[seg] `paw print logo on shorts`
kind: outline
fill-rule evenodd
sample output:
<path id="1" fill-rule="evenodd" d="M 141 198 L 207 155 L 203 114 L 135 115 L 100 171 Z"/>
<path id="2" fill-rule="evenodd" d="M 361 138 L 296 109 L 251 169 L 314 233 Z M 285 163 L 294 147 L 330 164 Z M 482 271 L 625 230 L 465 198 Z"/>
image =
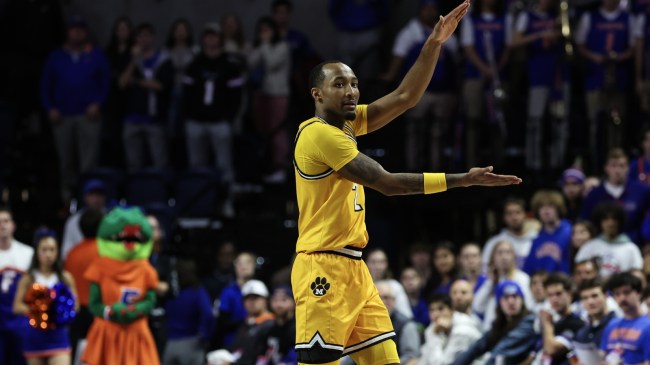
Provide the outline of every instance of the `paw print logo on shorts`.
<path id="1" fill-rule="evenodd" d="M 324 277 L 317 277 L 313 283 L 312 281 L 311 287 L 310 285 L 312 291 L 315 296 L 324 296 L 330 288 L 330 283 L 328 283 L 326 278 Z"/>

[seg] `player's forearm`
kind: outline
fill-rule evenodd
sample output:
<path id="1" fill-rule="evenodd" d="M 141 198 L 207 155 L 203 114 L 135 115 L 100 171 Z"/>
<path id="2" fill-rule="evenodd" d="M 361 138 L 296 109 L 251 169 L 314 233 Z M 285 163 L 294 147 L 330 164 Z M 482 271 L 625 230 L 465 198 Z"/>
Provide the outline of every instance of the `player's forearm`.
<path id="1" fill-rule="evenodd" d="M 407 105 L 415 105 L 421 98 L 433 75 L 439 56 L 442 44 L 428 39 L 425 44 L 415 63 L 407 73 L 395 92 L 403 97 Z"/>

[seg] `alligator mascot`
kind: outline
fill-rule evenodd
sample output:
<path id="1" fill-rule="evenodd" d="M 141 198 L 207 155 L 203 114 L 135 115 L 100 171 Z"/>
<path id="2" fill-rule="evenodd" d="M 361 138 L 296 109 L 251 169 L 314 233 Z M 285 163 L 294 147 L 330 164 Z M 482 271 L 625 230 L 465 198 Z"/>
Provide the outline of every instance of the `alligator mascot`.
<path id="1" fill-rule="evenodd" d="M 148 261 L 152 248 L 152 229 L 145 216 L 138 208 L 116 208 L 103 218 L 98 231 L 97 245 L 100 257 L 93 262 L 85 273 L 85 277 L 91 282 L 89 297 L 89 309 L 95 317 L 87 337 L 87 345 L 81 361 L 89 365 L 155 365 L 160 363 L 155 344 L 148 326 L 147 317 L 155 303 L 155 289 L 158 284 L 157 273 Z"/>

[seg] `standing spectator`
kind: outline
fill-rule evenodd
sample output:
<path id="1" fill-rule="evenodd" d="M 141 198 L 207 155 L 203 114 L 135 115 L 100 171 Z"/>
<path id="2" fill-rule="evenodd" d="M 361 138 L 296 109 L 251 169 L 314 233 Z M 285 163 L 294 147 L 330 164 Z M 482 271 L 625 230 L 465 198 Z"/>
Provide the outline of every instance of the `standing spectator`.
<path id="1" fill-rule="evenodd" d="M 219 300 L 222 290 L 228 285 L 235 280 L 234 265 L 236 254 L 235 244 L 231 241 L 228 240 L 221 243 L 217 249 L 214 259 L 214 269 L 207 276 L 203 278 L 202 283 L 203 287 L 208 291 L 213 308 L 216 316 L 218 312 Z"/>
<path id="2" fill-rule="evenodd" d="M 643 220 L 650 207 L 650 189 L 637 181 L 628 179 L 628 158 L 622 149 L 617 148 L 611 150 L 608 154 L 606 163 L 604 167 L 606 178 L 601 184 L 593 189 L 586 197 L 581 212 L 581 218 L 589 220 L 592 216 L 597 205 L 603 202 L 614 201 L 624 208 L 626 213 L 625 226 L 618 227 L 621 231 L 626 233 L 633 242 L 641 245 L 641 228 Z"/>
<path id="3" fill-rule="evenodd" d="M 79 174 L 87 171 L 96 166 L 98 162 L 98 149 L 101 126 L 101 108 L 107 96 L 110 85 L 110 68 L 103 52 L 88 40 L 88 26 L 81 17 L 74 17 L 69 21 L 66 41 L 64 46 L 52 52 L 48 58 L 43 71 L 41 86 L 41 95 L 43 106 L 52 124 L 60 165 L 61 188 L 65 200 L 72 198 L 72 192 L 77 183 Z"/>
<path id="4" fill-rule="evenodd" d="M 585 176 L 583 172 L 576 168 L 569 168 L 564 171 L 561 178 L 561 188 L 567 210 L 566 218 L 571 222 L 575 222 L 580 213 L 583 202 L 583 195 Z"/>
<path id="5" fill-rule="evenodd" d="M 248 64 L 251 71 L 252 82 L 259 84 L 253 96 L 253 108 L 256 130 L 269 146 L 269 151 L 271 160 L 270 166 L 271 170 L 264 180 L 269 183 L 281 183 L 285 181 L 289 150 L 289 138 L 284 123 L 287 116 L 289 98 L 290 92 L 289 81 L 291 66 L 291 57 L 289 44 L 281 39 L 277 24 L 270 17 L 261 17 L 257 23 L 254 47 L 248 58 Z"/>
<path id="6" fill-rule="evenodd" d="M 223 31 L 223 42 L 225 51 L 232 54 L 245 59 L 251 50 L 251 45 L 245 38 L 242 23 L 240 17 L 230 13 L 222 18 L 220 24 Z"/>
<path id="7" fill-rule="evenodd" d="M 629 172 L 628 179 L 631 181 L 637 181 L 643 183 L 647 185 L 650 184 L 650 129 L 643 130 L 642 137 L 641 150 L 642 154 L 635 160 L 630 163 L 629 168 Z"/>
<path id="8" fill-rule="evenodd" d="M 207 291 L 200 284 L 196 272 L 196 266 L 194 262 L 189 260 L 177 260 L 176 269 L 178 273 L 179 291 L 177 295 L 167 300 L 164 306 L 168 324 L 167 339 L 163 359 L 163 365 L 170 365 L 181 364 L 188 365 L 204 365 L 205 350 L 213 334 L 214 326 L 214 319 Z"/>
<path id="9" fill-rule="evenodd" d="M 204 28 L 201 39 L 202 51 L 188 67 L 184 79 L 184 105 L 186 121 L 185 128 L 189 161 L 190 167 L 205 166 L 210 166 L 210 156 L 213 155 L 212 164 L 220 170 L 223 181 L 229 185 L 234 181 L 233 156 L 232 152 L 233 140 L 233 125 L 241 101 L 244 78 L 240 63 L 231 55 L 224 52 L 222 34 L 217 23 L 209 23 Z M 230 192 L 222 208 L 224 215 L 231 217 L 234 214 Z"/>
<path id="10" fill-rule="evenodd" d="M 496 318 L 487 332 L 464 352 L 459 355 L 453 363 L 455 365 L 470 365 L 473 361 L 482 357 L 485 353 L 489 352 L 488 359 L 485 365 L 494 365 L 508 358 L 508 363 L 518 364 L 528 358 L 538 339 L 533 327 L 535 316 L 528 311 L 524 303 L 524 295 L 521 287 L 514 281 L 503 281 L 496 288 L 496 299 L 498 303 Z"/>
<path id="11" fill-rule="evenodd" d="M 101 210 L 87 210 L 82 215 L 79 223 L 84 239 L 70 251 L 64 263 L 64 269 L 70 273 L 74 279 L 76 291 L 78 295 L 77 300 L 79 304 L 79 310 L 75 319 L 70 328 L 70 337 L 72 348 L 72 358 L 75 359 L 78 345 L 80 349 L 79 341 L 84 340 L 93 321 L 93 316 L 88 309 L 89 299 L 90 281 L 85 278 L 84 274 L 87 269 L 99 255 L 96 239 L 99 226 L 104 215 Z"/>
<path id="12" fill-rule="evenodd" d="M 609 309 L 606 299 L 608 297 L 604 290 L 602 281 L 599 279 L 593 279 L 582 282 L 578 287 L 578 292 L 580 300 L 588 316 L 586 322 L 583 327 L 578 330 L 572 342 L 572 346 L 577 357 L 581 364 L 597 364 L 599 361 L 599 348 L 602 338 L 603 331 L 611 320 L 615 317 L 615 313 Z"/>
<path id="13" fill-rule="evenodd" d="M 296 337 L 295 308 L 295 302 L 293 298 L 293 293 L 289 285 L 279 285 L 273 291 L 270 303 L 271 310 L 275 317 L 275 321 L 274 325 L 269 332 L 267 340 L 267 350 L 265 356 L 268 365 L 297 364 L 297 356 L 294 348 Z"/>
<path id="14" fill-rule="evenodd" d="M 553 0 L 536 0 L 532 9 L 520 13 L 516 21 L 512 43 L 513 48 L 525 46 L 527 59 L 528 97 L 526 132 L 526 167 L 538 177 L 543 173 L 543 167 L 547 166 L 553 169 L 559 169 L 563 164 L 567 149 L 569 126 L 568 122 L 569 112 L 569 87 L 566 66 L 563 61 L 563 49 L 557 22 L 558 15 L 553 7 Z M 543 120 L 547 109 L 549 114 L 550 135 L 548 139 L 549 144 L 543 143 L 546 129 Z M 552 105 L 560 101 L 565 109 L 560 113 Z M 545 155 L 549 156 L 548 166 L 543 163 Z M 548 147 L 547 151 L 542 149 L 543 145 Z"/>
<path id="15" fill-rule="evenodd" d="M 386 254 L 381 248 L 374 248 L 369 250 L 365 259 L 370 275 L 375 283 L 381 281 L 385 281 L 391 284 L 393 296 L 395 296 L 395 309 L 408 318 L 412 318 L 413 314 L 409 302 L 408 298 L 404 289 L 400 283 L 392 277 L 392 273 L 389 268 L 388 259 Z"/>
<path id="16" fill-rule="evenodd" d="M 0 278 L 2 285 L 0 292 L 0 363 L 10 365 L 24 365 L 25 361 L 22 354 L 23 346 L 20 334 L 25 330 L 26 322 L 23 317 L 16 316 L 13 312 L 13 305 L 18 283 L 23 275 L 29 270 L 34 252 L 32 247 L 16 240 L 13 235 L 16 227 L 11 210 L 0 207 Z"/>
<path id="17" fill-rule="evenodd" d="M 19 281 L 13 305 L 14 314 L 22 315 L 24 321 L 28 320 L 24 316 L 30 316 L 30 322 L 37 316 L 44 312 L 43 308 L 29 298 L 35 298 L 39 290 L 51 290 L 58 295 L 57 285 L 62 284 L 70 291 L 71 298 L 74 302 L 74 310 L 78 309 L 79 303 L 76 299 L 77 295 L 74 279 L 70 273 L 61 269 L 59 254 L 58 243 L 54 237 L 44 236 L 39 238 L 35 244 L 35 252 L 28 272 Z M 23 334 L 24 347 L 23 352 L 31 365 L 38 364 L 43 362 L 55 364 L 69 364 L 71 360 L 70 351 L 71 349 L 67 326 L 55 324 L 52 319 L 47 320 L 47 314 L 45 318 L 41 317 L 45 322 L 40 324 L 38 319 L 27 328 Z M 55 306 L 60 304 L 54 302 L 49 305 Z M 54 311 L 58 312 L 55 307 Z"/>
<path id="18" fill-rule="evenodd" d="M 135 34 L 135 45 L 132 49 L 132 53 L 130 63 L 120 77 L 119 84 L 126 92 L 126 114 L 124 122 L 123 138 L 127 168 L 131 173 L 147 166 L 147 156 L 143 150 L 148 148 L 148 156 L 155 168 L 163 168 L 167 163 L 167 147 L 164 124 L 167 120 L 170 98 L 172 94 L 174 78 L 174 69 L 167 53 L 155 47 L 154 42 L 155 28 L 149 23 L 142 23 L 137 28 Z"/>
<path id="19" fill-rule="evenodd" d="M 625 141 L 626 115 L 626 96 L 630 77 L 629 64 L 634 48 L 634 34 L 631 15 L 620 6 L 620 0 L 604 0 L 601 7 L 597 10 L 584 13 L 581 18 L 575 35 L 578 51 L 586 60 L 586 74 L 585 81 L 587 114 L 589 121 L 589 150 L 594 168 L 601 165 L 602 153 L 616 147 L 621 147 Z M 600 135 L 608 137 L 605 145 L 599 142 Z M 602 120 L 606 124 L 605 130 L 601 131 L 598 127 Z"/>
<path id="20" fill-rule="evenodd" d="M 410 303 L 413 314 L 413 319 L 420 325 L 424 327 L 428 326 L 429 322 L 429 319 L 426 301 L 424 297 L 424 283 L 416 270 L 411 267 L 407 267 L 402 270 L 400 277 L 400 281 L 405 291 Z"/>
<path id="21" fill-rule="evenodd" d="M 516 264 L 519 269 L 523 268 L 524 263 L 529 254 L 532 245 L 532 241 L 535 236 L 534 232 L 526 231 L 525 222 L 526 217 L 525 204 L 523 200 L 515 198 L 507 198 L 503 204 L 503 221 L 505 226 L 500 233 L 490 238 L 486 243 L 483 249 L 483 272 L 487 272 L 488 266 L 492 252 L 496 244 L 504 240 L 511 242 L 516 256 Z"/>
<path id="22" fill-rule="evenodd" d="M 547 298 L 554 313 L 558 315 L 558 319 L 554 320 L 552 311 L 542 310 L 539 313 L 542 332 L 543 358 L 551 360 L 550 365 L 568 364 L 566 353 L 572 349 L 572 341 L 579 330 L 584 324 L 581 318 L 571 311 L 572 292 L 572 284 L 568 276 L 558 273 L 551 273 L 544 283 Z"/>
<path id="23" fill-rule="evenodd" d="M 622 318 L 612 318 L 603 332 L 600 345 L 601 355 L 601 360 L 608 364 L 615 364 L 619 363 L 630 364 L 644 363 L 650 360 L 650 348 L 648 344 L 650 333 L 650 317 L 641 313 L 641 280 L 630 273 L 619 273 L 612 276 L 607 283 L 607 289 L 612 292 L 614 297 L 624 314 Z M 627 336 L 623 334 L 632 334 Z"/>
<path id="24" fill-rule="evenodd" d="M 492 0 L 479 0 L 473 5 L 474 10 L 470 16 L 463 19 L 460 32 L 460 42 L 466 58 L 464 83 L 462 92 L 466 119 L 466 165 L 471 166 L 475 165 L 481 151 L 477 151 L 476 147 L 486 138 L 480 138 L 485 130 L 490 137 L 495 161 L 499 161 L 502 157 L 503 131 L 499 131 L 501 126 L 494 125 L 488 126 L 481 123 L 485 101 L 485 91 L 494 81 L 495 76 L 490 66 L 488 57 L 491 49 L 499 75 L 508 62 L 510 51 L 509 45 L 511 40 L 510 29 L 512 22 L 509 16 L 505 15 L 502 1 Z"/>
<path id="25" fill-rule="evenodd" d="M 599 236 L 591 240 L 582 246 L 575 257 L 576 262 L 580 262 L 587 259 L 596 258 L 600 259 L 600 274 L 605 280 L 614 274 L 634 269 L 642 269 L 643 265 L 643 259 L 640 251 L 637 245 L 632 242 L 626 234 L 622 233 L 622 228 L 625 222 L 625 211 L 616 203 L 612 202 L 605 203 L 599 206 L 595 212 L 595 222 L 599 225 L 601 233 Z"/>
<path id="26" fill-rule="evenodd" d="M 94 211 L 105 212 L 106 208 L 106 186 L 101 180 L 95 179 L 91 179 L 84 184 L 83 191 L 83 207 L 67 219 L 64 228 L 61 257 L 65 262 L 69 252 L 85 238 L 81 229 L 80 222 L 81 216 L 88 211 Z"/>
<path id="27" fill-rule="evenodd" d="M 338 31 L 337 46 L 338 44 L 337 58 L 347 65 L 356 70 L 361 84 L 369 81 L 378 74 L 380 61 L 379 57 L 382 27 L 390 14 L 390 0 L 366 0 L 358 1 L 336 0 L 328 0 L 328 11 L 331 19 Z"/>
<path id="28" fill-rule="evenodd" d="M 427 88 L 418 104 L 406 113 L 407 123 L 407 133 L 405 142 L 406 150 L 406 164 L 408 170 L 422 170 L 429 166 L 440 168 L 445 147 L 449 146 L 447 135 L 449 131 L 450 120 L 455 110 L 456 101 L 455 90 L 459 46 L 456 37 L 452 36 L 442 45 L 434 74 Z M 415 62 L 425 42 L 439 18 L 440 13 L 437 1 L 433 0 L 420 1 L 418 13 L 398 34 L 393 45 L 391 62 L 388 71 L 382 77 L 385 81 L 394 82 L 402 78 Z"/>
<path id="29" fill-rule="evenodd" d="M 425 292 L 428 294 L 432 293 L 449 294 L 450 287 L 454 280 L 458 278 L 460 273 L 460 269 L 456 257 L 454 250 L 454 244 L 448 241 L 442 241 L 435 245 L 433 252 L 433 269 L 432 276 L 429 282 L 426 286 Z"/>
<path id="30" fill-rule="evenodd" d="M 421 349 L 421 356 L 416 364 L 420 365 L 448 365 L 453 363 L 460 354 L 481 338 L 482 333 L 475 327 L 472 318 L 464 313 L 453 310 L 449 296 L 438 294 L 433 296 L 429 301 L 429 309 L 431 325 L 427 327 L 424 333 L 425 341 Z"/>
<path id="31" fill-rule="evenodd" d="M 401 364 L 414 365 L 420 355 L 420 337 L 415 322 L 411 319 L 405 316 L 395 309 L 395 297 L 393 293 L 391 284 L 384 281 L 380 281 L 375 284 L 380 297 L 385 305 L 390 317 L 395 333 L 394 340 L 397 346 L 397 350 Z"/>
<path id="32" fill-rule="evenodd" d="M 561 218 L 566 212 L 562 196 L 559 192 L 550 190 L 540 190 L 533 195 L 531 202 L 531 206 L 533 211 L 542 224 L 542 228 L 539 234 L 533 241 L 530 253 L 525 262 L 523 270 L 530 275 L 534 272 L 542 269 L 548 272 L 562 272 L 566 274 L 570 273 L 571 223 Z"/>
<path id="33" fill-rule="evenodd" d="M 460 277 L 471 284 L 474 293 L 477 291 L 486 279 L 486 275 L 482 273 L 481 252 L 480 246 L 474 242 L 468 242 L 463 245 L 460 250 L 459 260 L 461 273 Z"/>
<path id="34" fill-rule="evenodd" d="M 507 241 L 500 241 L 495 247 L 490 258 L 489 265 L 488 278 L 478 291 L 475 294 L 472 307 L 475 313 L 483 316 L 483 328 L 488 331 L 497 313 L 498 302 L 495 295 L 495 289 L 502 281 L 511 281 L 516 282 L 521 289 L 525 306 L 532 309 L 534 305 L 534 300 L 530 290 L 530 279 L 528 275 L 516 267 L 514 251 L 511 243 Z"/>
<path id="35" fill-rule="evenodd" d="M 106 49 L 106 54 L 111 70 L 111 87 L 106 101 L 104 131 L 102 134 L 104 141 L 102 150 L 105 154 L 104 158 L 110 158 L 111 160 L 105 162 L 120 166 L 123 164 L 123 148 L 121 140 L 122 132 L 122 126 L 126 111 L 126 95 L 125 91 L 119 84 L 119 80 L 121 75 L 126 69 L 130 63 L 133 44 L 133 26 L 131 20 L 126 17 L 120 17 L 114 22 L 108 45 Z"/>

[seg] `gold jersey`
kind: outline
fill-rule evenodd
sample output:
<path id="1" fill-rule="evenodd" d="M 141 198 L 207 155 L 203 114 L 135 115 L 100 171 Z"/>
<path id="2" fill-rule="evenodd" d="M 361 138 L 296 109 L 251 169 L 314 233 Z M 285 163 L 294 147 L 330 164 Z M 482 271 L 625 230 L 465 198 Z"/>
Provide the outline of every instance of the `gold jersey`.
<path id="1" fill-rule="evenodd" d="M 367 105 L 357 105 L 356 110 L 356 120 L 345 122 L 343 129 L 330 125 L 325 121 L 317 117 L 309 119 L 301 124 L 295 139 L 294 162 L 297 198 L 299 210 L 297 252 L 308 252 L 341 249 L 347 246 L 362 248 L 368 243 L 368 236 L 365 223 L 365 198 L 363 186 L 344 179 L 336 172 L 358 155 L 356 137 L 367 133 Z"/>

